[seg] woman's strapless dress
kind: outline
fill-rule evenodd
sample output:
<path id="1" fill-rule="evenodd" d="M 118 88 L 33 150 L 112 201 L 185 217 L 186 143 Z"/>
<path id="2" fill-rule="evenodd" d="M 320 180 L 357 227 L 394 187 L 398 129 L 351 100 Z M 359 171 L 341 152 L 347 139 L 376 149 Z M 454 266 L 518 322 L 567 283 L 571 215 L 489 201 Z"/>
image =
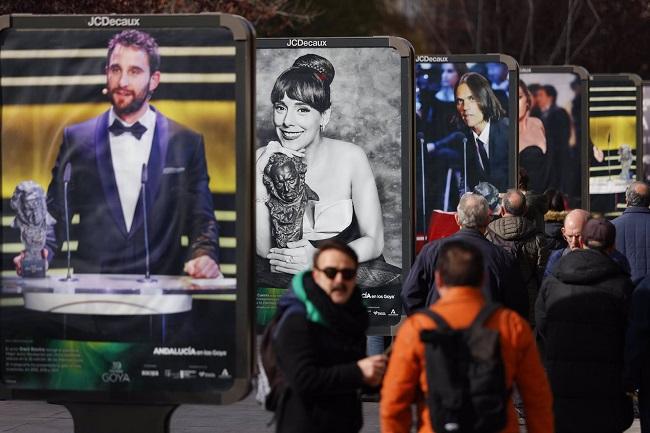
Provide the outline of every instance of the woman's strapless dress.
<path id="1" fill-rule="evenodd" d="M 551 181 L 550 176 L 551 165 L 547 154 L 543 153 L 541 148 L 537 146 L 528 146 L 519 153 L 519 166 L 525 168 L 529 177 L 529 182 L 528 189 L 540 193 L 542 193 L 548 189 Z"/>
<path id="2" fill-rule="evenodd" d="M 309 240 L 316 249 L 325 241 L 335 239 L 345 243 L 349 243 L 362 237 L 351 198 L 329 202 L 309 201 L 309 208 L 313 207 L 313 213 L 306 210 L 303 220 L 303 238 Z M 362 287 L 376 287 L 396 284 L 401 285 L 401 268 L 386 263 L 381 254 L 379 257 L 360 263 L 357 277 L 358 285 Z M 269 259 L 256 256 L 256 267 L 257 287 L 277 287 L 286 288 L 294 275 L 270 271 Z"/>

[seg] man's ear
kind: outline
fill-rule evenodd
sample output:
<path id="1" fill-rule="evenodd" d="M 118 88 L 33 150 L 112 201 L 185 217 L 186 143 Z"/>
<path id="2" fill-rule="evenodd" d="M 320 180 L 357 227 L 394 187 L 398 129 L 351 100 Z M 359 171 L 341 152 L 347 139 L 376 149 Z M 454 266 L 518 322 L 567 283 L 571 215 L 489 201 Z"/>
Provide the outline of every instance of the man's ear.
<path id="1" fill-rule="evenodd" d="M 155 71 L 151 76 L 149 82 L 149 93 L 153 93 L 158 86 L 160 82 L 160 71 Z"/>
<path id="2" fill-rule="evenodd" d="M 434 279 L 437 290 L 445 286 L 445 284 L 439 271 L 435 270 L 437 271 L 434 271 Z"/>
<path id="3" fill-rule="evenodd" d="M 459 219 L 458 213 L 454 213 L 454 219 L 456 223 L 460 228 L 461 226 Z"/>

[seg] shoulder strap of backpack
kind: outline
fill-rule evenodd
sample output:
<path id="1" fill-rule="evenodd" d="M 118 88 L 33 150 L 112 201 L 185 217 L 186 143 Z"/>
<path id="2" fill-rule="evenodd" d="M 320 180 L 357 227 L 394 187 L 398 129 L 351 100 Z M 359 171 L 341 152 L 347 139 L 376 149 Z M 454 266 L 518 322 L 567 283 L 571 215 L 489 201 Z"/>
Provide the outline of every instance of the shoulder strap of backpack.
<path id="1" fill-rule="evenodd" d="M 491 316 L 495 311 L 501 307 L 501 305 L 497 303 L 488 303 L 481 309 L 474 320 L 470 326 L 471 328 L 478 327 L 482 327 L 484 324 Z"/>
<path id="2" fill-rule="evenodd" d="M 451 329 L 447 322 L 438 314 L 428 308 L 427 308 L 417 311 L 417 312 L 425 315 L 434 320 L 440 330 L 449 330 Z"/>
<path id="3" fill-rule="evenodd" d="M 303 304 L 294 304 L 280 312 L 276 312 L 277 317 L 273 326 L 271 338 L 274 339 L 276 338 L 282 325 L 283 325 L 287 318 L 293 314 L 306 315 L 306 310 Z"/>

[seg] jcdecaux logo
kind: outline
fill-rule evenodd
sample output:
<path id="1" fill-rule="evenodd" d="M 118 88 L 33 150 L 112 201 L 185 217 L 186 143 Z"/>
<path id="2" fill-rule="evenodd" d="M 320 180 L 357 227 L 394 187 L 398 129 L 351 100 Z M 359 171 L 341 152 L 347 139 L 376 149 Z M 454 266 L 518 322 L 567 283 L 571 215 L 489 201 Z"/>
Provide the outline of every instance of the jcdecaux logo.
<path id="1" fill-rule="evenodd" d="M 127 27 L 140 26 L 140 18 L 118 18 L 103 16 L 94 16 L 90 18 L 87 24 L 90 27 Z"/>

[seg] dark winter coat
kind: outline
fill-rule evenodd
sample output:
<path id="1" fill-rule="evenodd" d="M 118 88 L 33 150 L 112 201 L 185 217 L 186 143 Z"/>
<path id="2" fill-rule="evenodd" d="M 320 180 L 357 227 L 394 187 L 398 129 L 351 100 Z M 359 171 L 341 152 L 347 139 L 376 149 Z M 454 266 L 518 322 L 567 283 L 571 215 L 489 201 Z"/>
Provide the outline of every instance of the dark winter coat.
<path id="1" fill-rule="evenodd" d="M 547 278 L 551 275 L 554 268 L 560 258 L 572 251 L 568 247 L 564 249 L 552 251 L 549 256 L 546 267 L 544 271 L 543 278 Z M 630 270 L 630 266 L 627 258 L 623 255 L 618 250 L 614 249 L 609 252 L 609 255 L 612 260 L 619 265 L 624 272 L 629 275 L 631 274 Z"/>
<path id="2" fill-rule="evenodd" d="M 537 335 L 554 398 L 554 408 L 557 432 L 622 432 L 631 425 L 633 418 L 631 402 L 625 394 L 623 375 L 623 356 L 629 304 L 633 287 L 628 275 L 606 254 L 590 249 L 572 251 L 559 260 L 552 273 L 543 283 L 536 304 Z"/>
<path id="3" fill-rule="evenodd" d="M 650 274 L 637 285 L 632 297 L 631 315 L 627 334 L 625 358 L 626 364 L 626 380 L 630 389 L 640 389 L 639 410 L 640 414 L 642 431 L 650 431 Z"/>
<path id="4" fill-rule="evenodd" d="M 365 330 L 367 326 L 367 311 L 365 324 L 361 323 L 362 332 L 353 332 L 359 329 L 350 329 L 349 333 L 342 332 L 326 322 L 328 317 L 317 309 L 297 286 L 295 277 L 291 288 L 281 299 L 277 308 L 288 310 L 289 315 L 283 319 L 273 343 L 279 366 L 286 379 L 288 390 L 277 410 L 277 432 L 287 433 L 324 432 L 358 432 L 363 425 L 360 390 L 363 385 L 363 375 L 356 362 L 365 356 Z M 310 272 L 298 274 L 304 285 L 316 290 L 321 290 L 314 282 Z M 357 293 L 357 302 L 361 303 L 361 296 Z"/>
<path id="5" fill-rule="evenodd" d="M 532 325 L 534 326 L 534 305 L 548 257 L 549 252 L 547 248 L 544 234 L 537 231 L 534 223 L 524 217 L 516 216 L 507 216 L 494 221 L 489 224 L 486 236 L 492 243 L 503 247 L 514 256 L 521 273 L 528 296 L 529 311 L 528 316 Z"/>
<path id="6" fill-rule="evenodd" d="M 616 228 L 616 249 L 626 256 L 631 267 L 631 276 L 633 281 L 637 282 L 650 273 L 650 209 L 642 207 L 628 207 L 621 216 L 613 220 L 612 222 Z"/>
<path id="7" fill-rule="evenodd" d="M 528 318 L 528 303 L 526 290 L 523 286 L 522 276 L 512 256 L 502 248 L 493 244 L 480 232 L 474 229 L 462 229 L 448 238 L 436 240 L 426 244 L 416 258 L 402 288 L 401 296 L 405 311 L 409 315 L 418 310 L 430 305 L 440 297 L 434 281 L 434 273 L 440 247 L 446 242 L 453 240 L 459 240 L 467 242 L 478 248 L 482 252 L 488 274 L 482 291 L 487 298 L 517 312 L 524 318 Z"/>

